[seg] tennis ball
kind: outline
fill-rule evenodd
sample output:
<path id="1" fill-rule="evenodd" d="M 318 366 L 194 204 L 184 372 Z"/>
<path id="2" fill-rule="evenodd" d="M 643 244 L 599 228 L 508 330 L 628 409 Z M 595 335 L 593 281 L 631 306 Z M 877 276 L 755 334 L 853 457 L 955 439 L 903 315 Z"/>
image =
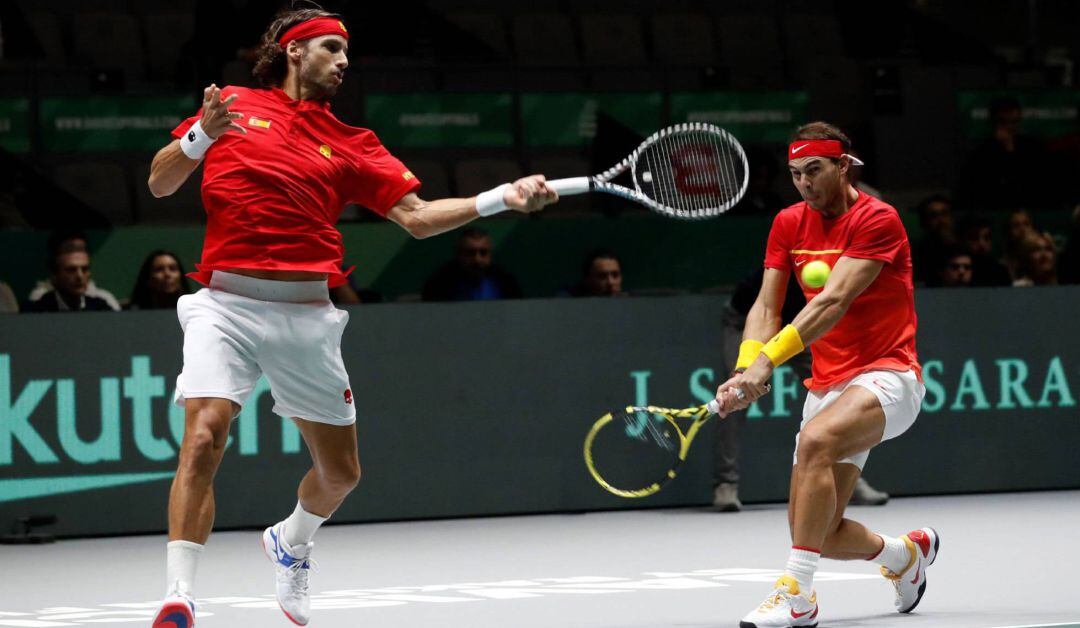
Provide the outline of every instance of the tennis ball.
<path id="1" fill-rule="evenodd" d="M 816 260 L 807 263 L 802 272 L 802 279 L 804 284 L 813 288 L 818 288 L 824 286 L 829 276 L 831 269 L 827 262 Z"/>

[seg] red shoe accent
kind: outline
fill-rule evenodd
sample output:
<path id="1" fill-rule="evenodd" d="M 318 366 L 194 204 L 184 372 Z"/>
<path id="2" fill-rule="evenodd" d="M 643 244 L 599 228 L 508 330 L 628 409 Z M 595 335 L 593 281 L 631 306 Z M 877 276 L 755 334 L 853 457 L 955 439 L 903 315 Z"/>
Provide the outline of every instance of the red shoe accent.
<path id="1" fill-rule="evenodd" d="M 811 611 L 800 613 L 796 613 L 793 608 L 791 611 L 791 616 L 795 619 L 799 619 L 811 613 Z M 816 606 L 813 612 L 816 614 L 817 610 Z"/>
<path id="2" fill-rule="evenodd" d="M 914 577 L 910 582 L 912 583 L 910 584 L 916 584 L 919 579 L 920 571 L 919 567 L 917 567 L 916 573 Z"/>
<path id="3" fill-rule="evenodd" d="M 816 606 L 812 615 L 811 614 L 811 619 L 817 618 L 815 617 L 817 616 L 819 609 L 819 607 Z"/>
<path id="4" fill-rule="evenodd" d="M 929 537 L 925 532 L 920 529 L 907 533 L 907 537 L 917 545 L 918 545 L 922 552 L 924 557 L 928 556 L 931 546 L 931 542 Z"/>

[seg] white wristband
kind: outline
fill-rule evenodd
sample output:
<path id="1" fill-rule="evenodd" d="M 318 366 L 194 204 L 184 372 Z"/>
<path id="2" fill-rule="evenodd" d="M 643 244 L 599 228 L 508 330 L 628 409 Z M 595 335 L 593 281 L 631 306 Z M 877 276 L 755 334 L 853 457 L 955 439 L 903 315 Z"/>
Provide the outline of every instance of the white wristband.
<path id="1" fill-rule="evenodd" d="M 505 191 L 510 187 L 510 183 L 505 183 L 497 187 L 479 194 L 476 198 L 476 207 L 477 211 L 480 216 L 490 216 L 509 209 L 504 200 Z"/>
<path id="2" fill-rule="evenodd" d="M 196 121 L 180 141 L 180 145 L 181 149 L 188 158 L 197 160 L 202 158 L 210 147 L 216 140 L 209 137 L 201 127 L 201 121 Z"/>

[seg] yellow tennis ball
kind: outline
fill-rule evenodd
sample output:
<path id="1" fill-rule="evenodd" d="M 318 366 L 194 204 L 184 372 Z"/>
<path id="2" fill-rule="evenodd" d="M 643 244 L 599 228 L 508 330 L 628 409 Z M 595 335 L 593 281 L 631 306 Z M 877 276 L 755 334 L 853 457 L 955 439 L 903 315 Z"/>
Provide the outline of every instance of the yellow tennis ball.
<path id="1" fill-rule="evenodd" d="M 829 276 L 831 269 L 827 262 L 816 260 L 807 263 L 802 272 L 802 279 L 804 284 L 813 288 L 818 288 L 824 286 Z"/>

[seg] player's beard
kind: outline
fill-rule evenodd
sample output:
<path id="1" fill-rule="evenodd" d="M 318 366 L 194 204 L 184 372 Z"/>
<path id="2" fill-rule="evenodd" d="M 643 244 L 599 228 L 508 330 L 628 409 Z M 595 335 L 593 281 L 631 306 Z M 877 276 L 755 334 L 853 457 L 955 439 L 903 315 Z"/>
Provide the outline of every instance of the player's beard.
<path id="1" fill-rule="evenodd" d="M 310 64 L 305 64 L 301 67 L 300 80 L 302 85 L 310 96 L 310 100 L 326 101 L 333 97 L 338 91 L 340 84 L 335 81 L 333 72 L 320 73 L 318 68 Z"/>

